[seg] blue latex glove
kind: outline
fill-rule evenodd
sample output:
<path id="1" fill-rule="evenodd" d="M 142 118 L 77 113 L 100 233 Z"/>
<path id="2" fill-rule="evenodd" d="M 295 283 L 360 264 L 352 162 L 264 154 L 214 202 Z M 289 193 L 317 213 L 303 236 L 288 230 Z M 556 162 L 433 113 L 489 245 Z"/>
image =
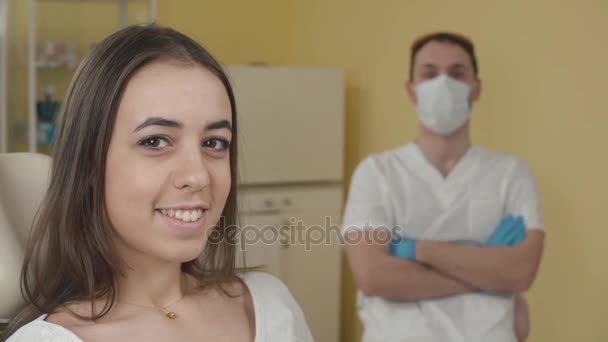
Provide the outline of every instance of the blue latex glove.
<path id="1" fill-rule="evenodd" d="M 397 237 L 392 239 L 390 243 L 389 252 L 390 255 L 412 261 L 415 261 L 415 248 L 416 240 L 412 239 Z"/>
<path id="2" fill-rule="evenodd" d="M 486 245 L 491 247 L 508 246 L 515 246 L 522 242 L 525 238 L 526 233 L 526 229 L 523 218 L 520 216 L 515 217 L 511 215 L 506 215 L 497 226 L 492 234 L 486 243 Z"/>

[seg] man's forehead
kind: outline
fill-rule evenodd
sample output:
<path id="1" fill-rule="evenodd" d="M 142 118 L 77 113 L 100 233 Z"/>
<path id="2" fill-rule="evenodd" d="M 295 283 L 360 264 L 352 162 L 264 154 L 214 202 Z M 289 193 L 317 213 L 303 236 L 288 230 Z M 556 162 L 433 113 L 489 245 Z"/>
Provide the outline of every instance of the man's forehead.
<path id="1" fill-rule="evenodd" d="M 415 57 L 416 65 L 424 66 L 428 65 L 445 66 L 453 66 L 458 65 L 467 66 L 471 66 L 471 60 L 467 52 L 463 48 L 456 44 L 448 42 L 431 41 L 422 47 L 417 53 Z"/>

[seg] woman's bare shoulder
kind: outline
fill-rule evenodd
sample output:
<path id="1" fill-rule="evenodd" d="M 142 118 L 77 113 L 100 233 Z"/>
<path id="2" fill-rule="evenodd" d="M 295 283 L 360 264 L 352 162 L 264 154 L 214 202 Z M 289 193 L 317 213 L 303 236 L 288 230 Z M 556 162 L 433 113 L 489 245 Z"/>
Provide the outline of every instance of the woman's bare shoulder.
<path id="1" fill-rule="evenodd" d="M 95 323 L 91 320 L 86 319 L 86 317 L 91 317 L 92 309 L 90 303 L 79 302 L 81 303 L 72 303 L 60 306 L 46 317 L 46 321 L 53 324 L 61 326 L 67 329 L 76 328 L 81 328 L 85 326 L 89 326 Z"/>
<path id="2" fill-rule="evenodd" d="M 107 318 L 109 316 L 104 316 L 100 319 L 94 319 L 92 313 L 94 312 L 90 302 L 81 302 L 77 303 L 71 303 L 58 308 L 46 318 L 47 322 L 63 328 L 79 338 L 88 342 L 94 342 L 100 340 L 105 340 L 107 333 L 111 333 L 115 329 L 111 329 L 113 320 Z M 96 304 L 95 310 L 98 314 L 102 312 L 103 308 L 103 304 Z"/>

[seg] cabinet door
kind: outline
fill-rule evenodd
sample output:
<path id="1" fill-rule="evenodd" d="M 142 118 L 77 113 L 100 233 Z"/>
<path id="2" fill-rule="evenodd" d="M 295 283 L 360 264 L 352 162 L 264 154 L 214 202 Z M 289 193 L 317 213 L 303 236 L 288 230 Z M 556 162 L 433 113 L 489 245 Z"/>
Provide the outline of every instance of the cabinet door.
<path id="1" fill-rule="evenodd" d="M 287 286 L 302 309 L 315 340 L 319 342 L 336 342 L 339 337 L 339 321 L 341 290 L 340 216 L 342 200 L 342 185 L 325 186 L 316 185 L 314 186 L 296 186 L 246 189 L 240 192 L 243 207 L 265 207 L 269 210 L 275 210 L 281 213 L 281 220 L 276 220 L 277 224 L 284 222 L 290 225 L 279 227 L 281 234 L 277 244 L 264 244 L 271 255 L 279 254 L 279 277 Z M 272 221 L 268 220 L 258 223 L 259 228 Z M 277 259 L 269 258 L 271 264 Z"/>
<path id="2" fill-rule="evenodd" d="M 250 212 L 240 215 L 240 227 L 241 231 L 236 249 L 237 252 L 236 257 L 237 267 L 247 266 L 248 267 L 257 267 L 280 278 L 281 253 L 280 248 L 280 241 L 277 237 L 281 228 L 284 224 L 284 220 L 278 212 Z"/>
<path id="3" fill-rule="evenodd" d="M 289 197 L 293 205 L 289 215 L 291 223 L 292 235 L 297 239 L 288 248 L 283 250 L 281 276 L 304 311 L 315 340 L 319 342 L 329 342 L 338 341 L 339 335 L 339 327 L 341 288 L 341 250 L 339 245 L 340 237 L 340 211 L 342 200 L 342 186 L 333 186 L 325 188 L 296 190 L 289 193 Z"/>
<path id="4" fill-rule="evenodd" d="M 336 68 L 301 67 L 229 66 L 227 70 L 234 86 L 238 112 L 240 170 L 240 176 L 243 184 L 258 184 L 286 182 L 333 181 L 342 179 L 344 94 L 343 75 L 341 70 Z"/>

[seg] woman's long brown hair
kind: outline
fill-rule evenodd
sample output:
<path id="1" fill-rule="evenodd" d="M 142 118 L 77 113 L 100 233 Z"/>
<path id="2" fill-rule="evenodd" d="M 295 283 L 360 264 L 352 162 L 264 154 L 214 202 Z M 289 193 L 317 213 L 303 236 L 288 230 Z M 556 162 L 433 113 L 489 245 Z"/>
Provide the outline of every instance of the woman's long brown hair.
<path id="1" fill-rule="evenodd" d="M 64 304 L 83 301 L 91 303 L 91 315 L 80 318 L 95 320 L 107 314 L 113 306 L 116 297 L 115 278 L 120 272 L 121 261 L 111 241 L 113 232 L 104 203 L 104 173 L 107 153 L 118 107 L 127 82 L 138 69 L 155 60 L 168 59 L 194 66 L 202 66 L 216 75 L 223 83 L 229 97 L 231 106 L 233 135 L 230 147 L 230 165 L 232 185 L 220 220 L 214 229 L 202 255 L 195 260 L 182 264 L 182 271 L 197 278 L 202 286 L 220 286 L 236 279 L 235 252 L 237 161 L 236 109 L 234 95 L 228 79 L 221 66 L 206 49 L 188 37 L 171 29 L 153 25 L 129 27 L 116 32 L 99 43 L 78 68 L 62 105 L 54 148 L 49 187 L 33 225 L 22 272 L 22 293 L 28 305 L 10 323 L 3 338 L 7 338 L 21 327 L 44 313 L 51 313 Z M 95 303 L 102 298 L 104 308 L 96 308 Z"/>

